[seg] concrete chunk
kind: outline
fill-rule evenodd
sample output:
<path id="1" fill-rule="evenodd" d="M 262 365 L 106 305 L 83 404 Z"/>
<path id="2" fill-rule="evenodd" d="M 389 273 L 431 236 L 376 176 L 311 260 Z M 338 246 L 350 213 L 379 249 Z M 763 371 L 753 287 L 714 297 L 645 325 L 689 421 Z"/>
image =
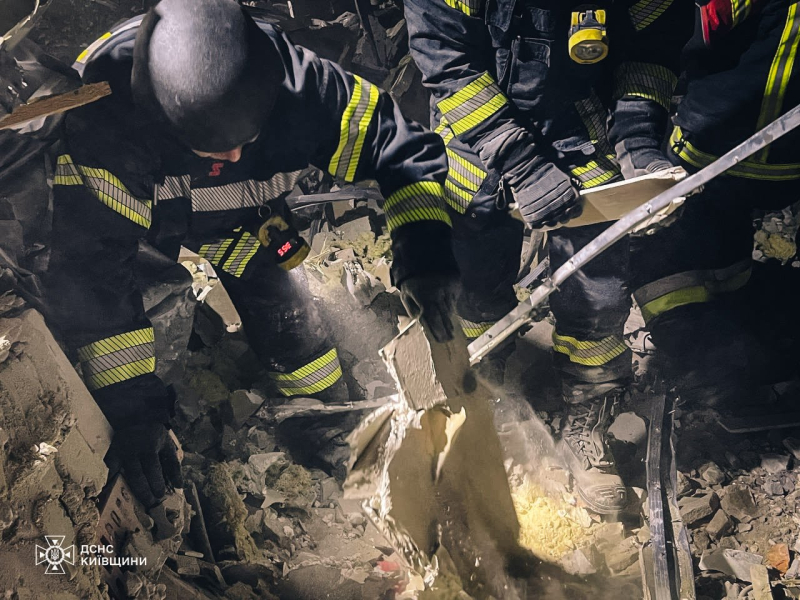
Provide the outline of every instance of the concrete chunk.
<path id="1" fill-rule="evenodd" d="M 706 495 L 680 498 L 679 503 L 679 508 L 683 521 L 687 526 L 691 526 L 696 523 L 713 514 L 713 513 L 719 505 L 719 499 L 715 493 Z"/>
<path id="2" fill-rule="evenodd" d="M 726 513 L 722 510 L 718 510 L 706 528 L 708 535 L 713 539 L 717 540 L 729 534 L 733 529 L 733 523 Z"/>
<path id="3" fill-rule="evenodd" d="M 761 465 L 769 474 L 777 474 L 785 471 L 788 469 L 790 458 L 788 455 L 783 455 L 768 453 L 761 455 Z"/>
<path id="4" fill-rule="evenodd" d="M 751 493 L 746 487 L 738 486 L 730 486 L 725 489 L 726 492 L 721 501 L 721 506 L 726 513 L 739 521 L 750 519 L 755 516 L 756 506 Z"/>
<path id="5" fill-rule="evenodd" d="M 69 474 L 70 478 L 82 487 L 92 487 L 98 494 L 102 489 L 107 481 L 108 469 L 105 464 L 102 456 L 93 451 L 77 428 L 73 428 L 67 435 L 61 444 L 55 458 L 58 464 Z"/>
<path id="6" fill-rule="evenodd" d="M 751 582 L 751 574 L 750 569 L 751 565 L 761 565 L 763 558 L 759 555 L 739 550 L 725 549 L 721 549 L 708 551 L 703 553 L 699 566 L 701 570 L 709 570 L 722 572 L 726 574 L 742 581 Z"/>
<path id="7" fill-rule="evenodd" d="M 41 410 L 42 398 L 52 398 L 54 402 L 61 402 L 74 418 L 78 429 L 92 450 L 99 456 L 104 456 L 110 445 L 113 431 L 77 373 L 59 346 L 39 313 L 34 310 L 27 310 L 18 317 L 21 327 L 19 339 L 24 342 L 22 352 L 18 360 L 4 362 L 0 404 L 8 403 L 28 418 L 27 429 L 36 430 L 35 418 L 40 415 L 42 419 L 52 418 Z M 9 431 L 9 436 L 13 437 L 15 432 Z"/>

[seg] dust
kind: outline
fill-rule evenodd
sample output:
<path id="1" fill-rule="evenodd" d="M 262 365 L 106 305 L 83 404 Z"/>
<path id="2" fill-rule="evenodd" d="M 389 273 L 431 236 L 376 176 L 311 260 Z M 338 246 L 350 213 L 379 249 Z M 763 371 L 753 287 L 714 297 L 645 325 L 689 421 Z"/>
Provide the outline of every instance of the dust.
<path id="1" fill-rule="evenodd" d="M 520 544 L 531 551 L 540 559 L 552 562 L 559 560 L 566 554 L 580 547 L 588 545 L 593 541 L 593 522 L 585 509 L 572 505 L 562 497 L 557 497 L 546 494 L 536 485 L 527 482 L 512 490 L 512 497 L 520 525 Z"/>

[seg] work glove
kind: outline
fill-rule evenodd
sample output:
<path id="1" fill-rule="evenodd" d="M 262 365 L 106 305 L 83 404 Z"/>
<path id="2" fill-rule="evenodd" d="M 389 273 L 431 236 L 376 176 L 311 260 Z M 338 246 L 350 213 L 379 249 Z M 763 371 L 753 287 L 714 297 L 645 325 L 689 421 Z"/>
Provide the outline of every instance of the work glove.
<path id="1" fill-rule="evenodd" d="M 437 342 L 442 343 L 453 339 L 454 334 L 455 284 L 453 279 L 428 274 L 409 277 L 402 282 L 399 287 L 402 302 L 408 313 L 412 318 L 419 318 L 422 325 L 433 337 Z"/>
<path id="2" fill-rule="evenodd" d="M 649 138 L 634 138 L 617 143 L 615 147 L 618 163 L 625 180 L 673 168 L 674 166 L 656 145 L 655 141 Z M 655 214 L 631 232 L 631 236 L 638 237 L 654 234 L 670 226 L 679 219 L 683 211 L 683 200 L 679 200 L 673 205 Z"/>
<path id="3" fill-rule="evenodd" d="M 109 452 L 110 461 L 120 465 L 124 471 L 126 480 L 133 493 L 148 510 L 158 505 L 172 488 L 182 487 L 183 483 L 177 449 L 165 424 L 156 422 L 134 425 L 116 430 Z"/>
<path id="4" fill-rule="evenodd" d="M 620 169 L 625 180 L 653 173 L 674 167 L 673 165 L 658 147 L 655 141 L 648 138 L 635 138 L 620 142 L 615 145 L 615 150 Z"/>
<path id="5" fill-rule="evenodd" d="M 583 205 L 578 189 L 574 186 L 570 177 L 551 163 L 545 163 L 539 167 L 531 171 L 518 182 L 510 181 L 511 189 L 520 214 L 526 223 L 533 229 L 552 228 L 565 223 L 578 216 L 582 213 Z"/>

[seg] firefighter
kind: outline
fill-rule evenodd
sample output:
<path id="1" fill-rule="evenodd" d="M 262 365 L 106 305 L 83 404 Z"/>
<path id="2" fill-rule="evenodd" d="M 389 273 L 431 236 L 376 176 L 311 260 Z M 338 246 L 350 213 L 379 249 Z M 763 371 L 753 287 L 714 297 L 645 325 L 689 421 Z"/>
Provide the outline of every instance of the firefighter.
<path id="1" fill-rule="evenodd" d="M 453 221 L 454 249 L 461 273 L 462 290 L 456 309 L 467 337 L 477 338 L 517 304 L 513 286 L 518 271 L 524 225 L 510 218 L 506 207 L 513 200 L 530 228 L 556 228 L 581 214 L 580 190 L 670 167 L 661 150 L 671 98 L 677 79 L 681 14 L 686 11 L 686 0 L 648 0 L 586 4 L 545 0 L 405 0 L 412 55 L 423 74 L 423 82 L 431 91 L 432 128 L 445 140 L 450 167 L 444 189 Z M 631 355 L 621 335 L 631 307 L 627 281 L 629 241 L 616 244 L 564 284 L 550 302 L 557 323 L 553 336 L 554 358 L 569 411 L 561 433 L 563 456 L 581 496 L 592 509 L 603 514 L 617 512 L 626 504 L 626 493 L 605 440 L 610 418 L 631 376 Z M 548 234 L 551 269 L 556 269 L 604 229 L 602 225 L 555 229 Z M 500 356 L 494 368 L 502 371 L 504 356 Z"/>
<path id="2" fill-rule="evenodd" d="M 255 21 L 232 0 L 164 0 L 142 17 L 129 20 L 94 42 L 76 61 L 85 81 L 110 81 L 112 96 L 70 113 L 65 122 L 64 150 L 58 157 L 54 185 L 53 246 L 47 284 L 55 323 L 80 360 L 85 381 L 116 432 L 112 449 L 121 457 L 131 488 L 147 507 L 155 506 L 165 495 L 165 479 L 174 483 L 180 474 L 167 430 L 171 409 L 170 392 L 155 374 L 154 336 L 133 279 L 132 264 L 139 240 L 145 240 L 174 260 L 182 244 L 212 262 L 239 312 L 251 344 L 282 394 L 312 396 L 326 400 L 342 398 L 341 366 L 326 323 L 311 299 L 300 269 L 304 244 L 293 231 L 284 200 L 302 170 L 312 164 L 347 182 L 375 178 L 381 186 L 394 252 L 392 275 L 410 312 L 440 341 L 452 337 L 448 284 L 457 277 L 443 195 L 446 161 L 440 137 L 404 119 L 393 101 L 373 84 L 292 43 L 277 26 Z"/>
<path id="3" fill-rule="evenodd" d="M 683 215 L 672 227 L 636 241 L 632 261 L 634 297 L 641 309 L 656 346 L 684 399 L 734 403 L 751 400 L 761 384 L 785 380 L 797 374 L 796 349 L 798 334 L 795 314 L 781 321 L 780 305 L 798 296 L 797 277 L 786 269 L 775 279 L 772 267 L 752 262 L 754 210 L 779 210 L 796 201 L 800 177 L 800 146 L 797 132 L 790 132 L 706 185 L 702 193 L 686 202 Z M 712 0 L 697 7 L 695 34 L 684 50 L 686 89 L 675 116 L 667 154 L 671 161 L 694 173 L 800 103 L 800 74 L 794 70 L 800 31 L 799 3 L 782 0 Z M 768 325 L 771 318 L 779 322 L 777 327 Z"/>

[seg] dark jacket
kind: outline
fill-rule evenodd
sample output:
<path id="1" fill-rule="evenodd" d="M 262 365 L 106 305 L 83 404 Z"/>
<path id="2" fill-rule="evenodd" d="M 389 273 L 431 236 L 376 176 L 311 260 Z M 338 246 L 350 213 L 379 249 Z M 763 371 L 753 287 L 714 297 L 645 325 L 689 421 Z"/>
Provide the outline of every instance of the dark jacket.
<path id="1" fill-rule="evenodd" d="M 677 158 L 690 170 L 702 168 L 795 106 L 800 102 L 800 71 L 796 56 L 800 39 L 800 17 L 797 4 L 784 0 L 713 0 L 697 9 L 695 35 L 686 47 L 685 58 L 687 87 L 675 119 L 676 126 L 671 135 L 671 147 Z M 759 153 L 728 171 L 728 175 L 757 181 L 789 182 L 800 179 L 800 142 L 796 131 L 784 136 Z"/>
<path id="2" fill-rule="evenodd" d="M 534 169 L 548 160 L 580 181 L 583 188 L 605 183 L 619 174 L 613 146 L 624 139 L 657 148 L 665 133 L 670 100 L 677 80 L 680 48 L 690 34 L 692 3 L 687 0 L 649 0 L 594 3 L 607 10 L 609 56 L 595 64 L 578 64 L 567 54 L 571 11 L 582 3 L 553 0 L 405 0 L 412 54 L 431 93 L 435 125 L 472 149 L 487 169 L 504 174 L 527 164 Z M 442 116 L 450 127 L 441 128 Z"/>
<path id="3" fill-rule="evenodd" d="M 245 146 L 240 162 L 232 163 L 199 158 L 133 104 L 129 87 L 134 39 L 141 17 L 123 23 L 91 45 L 75 63 L 86 81 L 110 80 L 112 96 L 70 113 L 65 122 L 64 150 L 58 159 L 54 183 L 55 209 L 52 258 L 48 278 L 54 321 L 70 345 L 77 350 L 87 383 L 114 427 L 146 420 L 167 420 L 167 392 L 154 373 L 153 330 L 144 313 L 141 296 L 134 282 L 132 268 L 139 240 L 144 239 L 174 258 L 183 244 L 233 276 L 247 279 L 261 262 L 271 260 L 254 235 L 268 213 L 285 209 L 282 202 L 303 169 L 312 164 L 347 182 L 376 178 L 386 199 L 384 207 L 395 248 L 394 277 L 398 284 L 410 276 L 425 274 L 454 275 L 455 266 L 450 247 L 450 229 L 443 198 L 446 161 L 440 137 L 404 119 L 392 99 L 374 85 L 295 45 L 276 27 L 262 22 L 259 26 L 281 56 L 285 74 L 274 108 L 256 141 Z"/>

